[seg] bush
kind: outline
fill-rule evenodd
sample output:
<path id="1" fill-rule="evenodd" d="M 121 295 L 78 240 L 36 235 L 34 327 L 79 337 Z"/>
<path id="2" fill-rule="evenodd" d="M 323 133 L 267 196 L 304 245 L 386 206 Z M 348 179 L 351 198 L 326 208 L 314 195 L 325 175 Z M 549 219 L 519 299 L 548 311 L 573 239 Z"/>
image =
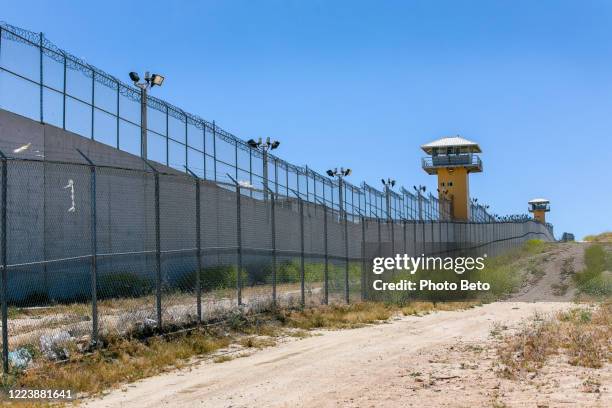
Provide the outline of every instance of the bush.
<path id="1" fill-rule="evenodd" d="M 106 273 L 98 276 L 97 287 L 98 298 L 101 299 L 113 298 L 140 297 L 153 292 L 154 284 L 152 280 L 137 275 L 137 274 L 126 272 L 118 272 L 116 273 Z"/>
<path id="2" fill-rule="evenodd" d="M 585 248 L 585 269 L 575 274 L 574 279 L 580 291 L 580 292 L 599 297 L 608 297 L 612 295 L 612 273 L 609 271 L 612 270 L 612 257 L 601 245 L 595 244 Z"/>
<path id="3" fill-rule="evenodd" d="M 237 267 L 233 265 L 220 265 L 200 270 L 200 283 L 202 290 L 208 291 L 229 288 L 235 288 L 237 285 Z M 195 288 L 196 285 L 197 271 L 189 273 L 179 280 L 178 285 L 181 288 L 186 289 Z"/>

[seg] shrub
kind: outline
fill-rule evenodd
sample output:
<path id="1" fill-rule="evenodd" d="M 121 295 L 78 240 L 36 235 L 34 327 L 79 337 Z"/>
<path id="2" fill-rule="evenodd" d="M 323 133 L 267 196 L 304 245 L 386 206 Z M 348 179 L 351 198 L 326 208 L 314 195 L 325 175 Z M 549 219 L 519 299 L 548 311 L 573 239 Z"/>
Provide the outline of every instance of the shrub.
<path id="1" fill-rule="evenodd" d="M 134 297 L 140 297 L 153 292 L 154 284 L 151 279 L 145 278 L 133 273 L 125 272 L 118 272 L 116 273 L 106 273 L 99 276 L 98 275 L 97 286 L 98 299 Z"/>
<path id="2" fill-rule="evenodd" d="M 204 268 L 200 270 L 200 283 L 202 290 L 207 291 L 229 288 L 235 288 L 237 284 L 237 267 L 233 265 L 219 265 L 212 267 Z M 179 288 L 188 289 L 195 288 L 196 285 L 197 271 L 194 271 L 183 276 L 177 283 Z"/>
<path id="3" fill-rule="evenodd" d="M 601 245 L 595 244 L 585 248 L 585 269 L 575 274 L 574 279 L 580 291 L 587 294 L 600 297 L 608 297 L 612 295 L 612 273 L 609 271 L 612 270 L 612 257 Z"/>

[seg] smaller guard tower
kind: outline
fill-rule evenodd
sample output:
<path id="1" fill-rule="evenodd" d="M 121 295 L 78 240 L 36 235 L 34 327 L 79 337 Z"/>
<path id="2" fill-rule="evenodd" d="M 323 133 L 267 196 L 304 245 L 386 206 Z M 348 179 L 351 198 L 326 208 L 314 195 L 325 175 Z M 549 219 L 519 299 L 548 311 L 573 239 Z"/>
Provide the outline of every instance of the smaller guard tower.
<path id="1" fill-rule="evenodd" d="M 450 215 L 452 219 L 468 221 L 469 217 L 469 173 L 482 172 L 482 162 L 477 153 L 481 153 L 480 145 L 459 136 L 454 137 L 446 137 L 420 146 L 429 156 L 422 159 L 422 167 L 429 175 L 438 174 L 438 189 L 440 201 L 450 201 Z M 442 219 L 446 215 L 440 214 Z"/>
<path id="2" fill-rule="evenodd" d="M 550 211 L 550 204 L 549 200 L 542 198 L 531 199 L 528 203 L 529 205 L 528 211 L 534 214 L 534 219 L 537 221 L 545 224 L 546 222 L 545 217 L 545 213 Z"/>

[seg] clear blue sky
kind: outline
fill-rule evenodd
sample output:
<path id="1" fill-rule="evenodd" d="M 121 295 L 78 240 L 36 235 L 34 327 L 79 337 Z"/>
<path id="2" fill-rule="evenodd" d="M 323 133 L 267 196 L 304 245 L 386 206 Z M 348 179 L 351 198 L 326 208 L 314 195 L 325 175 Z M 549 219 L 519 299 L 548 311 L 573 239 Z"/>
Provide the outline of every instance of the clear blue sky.
<path id="1" fill-rule="evenodd" d="M 52 42 L 119 78 L 131 70 L 165 73 L 165 86 L 154 90 L 157 96 L 212 121 L 243 138 L 270 136 L 283 141 L 277 155 L 296 164 L 306 164 L 318 171 L 341 165 L 355 169 L 351 181 L 358 185 L 362 180 L 379 187 L 381 177 L 393 177 L 406 186 L 422 183 L 435 190 L 435 180 L 420 169 L 420 144 L 443 136 L 460 134 L 481 144 L 486 171 L 471 177 L 471 193 L 501 214 L 525 212 L 529 198 L 548 197 L 553 207 L 548 219 L 555 225 L 557 235 L 568 230 L 580 236 L 612 228 L 612 3 L 604 1 L 236 1 L 107 1 L 103 2 L 4 0 L 0 13 L 0 20 L 34 31 L 43 31 Z"/>

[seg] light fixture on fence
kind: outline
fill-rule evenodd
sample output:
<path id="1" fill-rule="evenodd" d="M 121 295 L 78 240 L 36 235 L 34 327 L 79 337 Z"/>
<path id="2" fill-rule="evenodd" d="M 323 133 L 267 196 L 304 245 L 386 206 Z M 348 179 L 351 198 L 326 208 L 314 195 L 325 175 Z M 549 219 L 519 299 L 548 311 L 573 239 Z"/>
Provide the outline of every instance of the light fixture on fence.
<path id="1" fill-rule="evenodd" d="M 344 191 L 343 182 L 344 184 L 344 178 L 352 174 L 352 170 L 349 168 L 346 169 L 342 167 L 340 169 L 336 168 L 327 170 L 326 173 L 329 177 L 334 178 L 335 176 L 338 180 L 338 200 L 340 213 L 340 217 L 345 214 L 344 207 L 344 199 L 343 195 Z M 348 242 L 347 230 L 345 228 L 345 238 Z"/>
<path id="2" fill-rule="evenodd" d="M 391 220 L 392 218 L 391 212 L 392 208 L 391 203 L 391 188 L 395 186 L 396 182 L 394 179 L 388 178 L 387 180 L 383 179 L 381 179 L 383 185 L 385 190 L 386 207 L 386 211 L 388 220 Z"/>
<path id="3" fill-rule="evenodd" d="M 165 77 L 161 75 L 157 74 L 153 74 L 150 79 L 151 87 L 156 86 L 160 86 L 163 84 Z"/>
<path id="4" fill-rule="evenodd" d="M 397 182 L 393 179 L 389 178 L 387 180 L 383 179 L 381 179 L 383 185 L 387 187 L 394 187 L 396 183 Z"/>

